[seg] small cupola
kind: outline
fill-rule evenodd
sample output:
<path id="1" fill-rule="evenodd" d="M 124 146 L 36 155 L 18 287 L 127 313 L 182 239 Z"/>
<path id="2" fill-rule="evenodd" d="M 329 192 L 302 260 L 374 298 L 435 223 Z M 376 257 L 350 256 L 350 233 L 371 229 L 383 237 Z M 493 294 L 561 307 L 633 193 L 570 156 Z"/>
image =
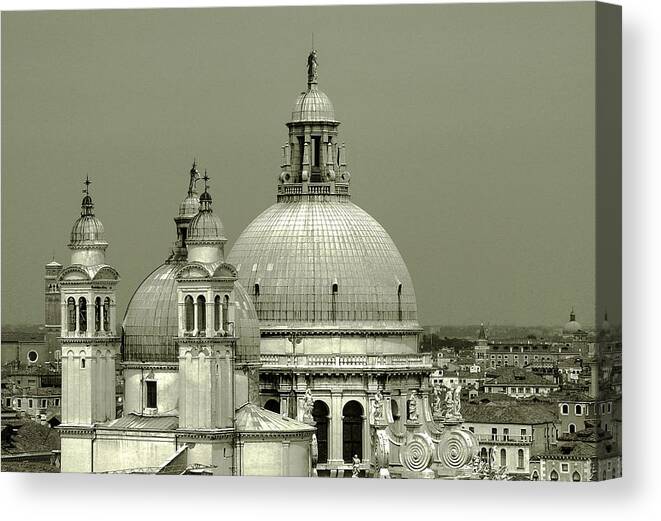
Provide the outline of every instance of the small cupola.
<path id="1" fill-rule="evenodd" d="M 81 215 L 74 223 L 72 227 L 69 247 L 72 252 L 72 264 L 95 265 L 104 263 L 105 257 L 104 253 L 108 245 L 105 239 L 105 233 L 103 225 L 99 219 L 95 216 L 94 209 L 94 204 L 89 189 L 91 182 L 87 176 L 85 182 L 84 196 L 81 205 Z"/>
<path id="2" fill-rule="evenodd" d="M 205 189 L 199 198 L 199 203 L 200 207 L 199 211 L 191 221 L 188 230 L 187 248 L 188 250 L 188 260 L 192 262 L 197 262 L 210 263 L 224 260 L 224 244 L 227 240 L 224 233 L 224 227 L 219 216 L 213 213 L 211 195 L 208 191 L 208 180 L 210 179 L 205 171 L 204 179 L 205 183 Z"/>

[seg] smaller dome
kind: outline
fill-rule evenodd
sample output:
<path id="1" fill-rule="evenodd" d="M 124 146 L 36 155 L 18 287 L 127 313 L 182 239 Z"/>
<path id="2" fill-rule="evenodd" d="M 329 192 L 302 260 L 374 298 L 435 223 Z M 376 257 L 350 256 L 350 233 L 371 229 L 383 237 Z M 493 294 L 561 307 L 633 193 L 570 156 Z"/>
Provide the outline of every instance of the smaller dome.
<path id="1" fill-rule="evenodd" d="M 563 328 L 563 332 L 568 333 L 576 333 L 580 331 L 581 331 L 582 327 L 580 323 L 574 320 L 573 321 L 569 321 L 565 324 Z"/>
<path id="2" fill-rule="evenodd" d="M 212 198 L 209 192 L 206 191 L 202 193 L 199 199 L 200 203 L 205 202 L 211 203 L 212 202 Z"/>
<path id="3" fill-rule="evenodd" d="M 188 234 L 188 242 L 201 241 L 226 240 L 224 233 L 224 227 L 220 218 L 211 211 L 207 210 L 202 210 L 190 222 Z M 200 197 L 201 201 L 204 194 L 204 192 Z"/>
<path id="4" fill-rule="evenodd" d="M 108 245 L 105 239 L 105 234 L 103 225 L 99 219 L 93 215 L 83 215 L 74 222 L 71 233 L 71 247 L 91 247 L 96 246 L 104 247 Z"/>
<path id="5" fill-rule="evenodd" d="M 316 85 L 312 85 L 307 92 L 302 92 L 298 97 L 292 110 L 291 123 L 304 122 L 336 122 L 334 108 L 331 101 L 325 93 L 317 89 Z"/>
<path id="6" fill-rule="evenodd" d="M 179 208 L 179 217 L 193 217 L 199 212 L 199 208 L 200 204 L 197 196 L 193 194 L 188 196 L 180 203 Z"/>
<path id="7" fill-rule="evenodd" d="M 582 330 L 582 326 L 576 319 L 575 313 L 573 308 L 570 313 L 569 320 L 563 327 L 563 333 L 568 334 L 572 334 L 577 333 Z"/>

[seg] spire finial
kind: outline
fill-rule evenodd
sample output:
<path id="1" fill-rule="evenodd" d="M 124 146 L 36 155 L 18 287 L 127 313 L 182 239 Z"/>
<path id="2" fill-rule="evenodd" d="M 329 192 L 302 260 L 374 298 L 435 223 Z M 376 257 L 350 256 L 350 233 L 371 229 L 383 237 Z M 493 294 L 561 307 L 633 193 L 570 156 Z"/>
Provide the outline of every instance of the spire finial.
<path id="1" fill-rule="evenodd" d="M 205 192 L 208 192 L 208 182 L 210 178 L 208 175 L 206 168 L 205 171 L 203 178 L 205 185 Z"/>
<path id="2" fill-rule="evenodd" d="M 89 195 L 89 186 L 92 182 L 89 179 L 88 173 L 87 175 L 86 173 L 86 178 L 84 182 L 85 186 L 85 190 L 84 188 L 83 191 L 86 195 Z"/>

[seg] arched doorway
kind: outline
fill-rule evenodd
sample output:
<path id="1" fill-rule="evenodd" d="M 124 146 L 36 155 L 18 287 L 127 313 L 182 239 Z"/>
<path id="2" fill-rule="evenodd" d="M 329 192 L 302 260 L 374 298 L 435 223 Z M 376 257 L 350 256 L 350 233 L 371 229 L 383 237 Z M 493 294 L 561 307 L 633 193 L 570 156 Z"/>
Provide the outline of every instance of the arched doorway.
<path id="1" fill-rule="evenodd" d="M 318 400 L 314 402 L 312 413 L 313 419 L 316 423 L 317 433 L 316 432 L 318 451 L 318 463 L 328 463 L 328 440 L 329 418 L 329 409 L 325 402 Z"/>
<path id="2" fill-rule="evenodd" d="M 350 463 L 355 454 L 362 460 L 363 456 L 362 448 L 363 428 L 363 407 L 357 401 L 353 400 L 348 402 L 343 409 L 343 458 L 345 463 Z"/>
<path id="3" fill-rule="evenodd" d="M 265 403 L 264 408 L 272 412 L 278 413 L 279 415 L 280 411 L 280 404 L 278 400 L 274 399 L 270 399 Z"/>

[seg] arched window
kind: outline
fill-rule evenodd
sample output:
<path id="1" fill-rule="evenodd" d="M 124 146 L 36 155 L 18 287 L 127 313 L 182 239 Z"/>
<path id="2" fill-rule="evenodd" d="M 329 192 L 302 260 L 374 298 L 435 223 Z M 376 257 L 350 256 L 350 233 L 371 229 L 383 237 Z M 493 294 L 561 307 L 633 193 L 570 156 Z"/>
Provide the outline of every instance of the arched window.
<path id="1" fill-rule="evenodd" d="M 562 406 L 561 410 L 563 415 L 565 415 L 569 414 L 569 408 L 567 404 L 562 404 Z"/>
<path id="2" fill-rule="evenodd" d="M 363 408 L 361 404 L 354 400 L 350 400 L 344 407 L 342 412 L 343 434 L 343 458 L 345 463 L 350 463 L 355 455 L 362 460 L 363 456 L 362 448 L 363 442 Z"/>
<path id="3" fill-rule="evenodd" d="M 582 406 L 580 404 L 576 404 L 575 407 L 575 414 L 578 415 L 582 415 Z"/>
<path id="4" fill-rule="evenodd" d="M 80 368 L 83 369 L 86 367 L 86 360 L 85 358 L 81 358 L 80 361 Z"/>
<path id="5" fill-rule="evenodd" d="M 73 297 L 69 297 L 67 301 L 68 313 L 68 331 L 72 332 L 76 330 L 76 308 L 75 301 Z"/>
<path id="6" fill-rule="evenodd" d="M 220 330 L 221 320 L 221 300 L 220 296 L 216 296 L 214 299 L 214 331 Z"/>
<path id="7" fill-rule="evenodd" d="M 602 475 L 602 480 L 606 480 L 607 479 L 607 475 L 606 470 L 603 470 Z"/>
<path id="8" fill-rule="evenodd" d="M 103 327 L 106 332 L 110 332 L 110 308 L 111 302 L 109 297 L 105 297 L 103 305 Z"/>
<path id="9" fill-rule="evenodd" d="M 325 402 L 318 400 L 314 402 L 312 413 L 313 419 L 316 423 L 317 433 L 318 459 L 318 463 L 328 463 L 328 444 L 329 422 L 329 416 L 330 412 L 328 407 Z"/>
<path id="10" fill-rule="evenodd" d="M 331 311 L 331 319 L 334 323 L 336 320 L 336 300 L 339 288 L 338 282 L 335 278 L 332 283 L 331 290 L 332 290 Z"/>
<path id="11" fill-rule="evenodd" d="M 280 412 L 280 404 L 278 400 L 274 399 L 270 399 L 268 400 L 267 400 L 264 406 L 265 409 L 279 414 Z"/>
<path id="12" fill-rule="evenodd" d="M 506 449 L 502 448 L 500 451 L 500 463 L 501 467 L 506 467 L 507 465 L 507 454 Z"/>
<path id="13" fill-rule="evenodd" d="M 94 320 L 95 326 L 95 331 L 100 331 L 101 327 L 101 299 L 100 297 L 96 297 L 95 301 L 94 312 L 95 322 Z"/>
<path id="14" fill-rule="evenodd" d="M 552 470 L 550 474 L 550 480 L 553 481 L 558 481 L 559 476 L 556 470 Z"/>
<path id="15" fill-rule="evenodd" d="M 83 332 L 87 332 L 87 303 L 85 297 L 79 297 L 79 331 Z"/>
<path id="16" fill-rule="evenodd" d="M 575 433 L 576 431 L 576 426 L 572 423 L 573 424 L 569 424 L 568 428 L 568 432 L 571 433 Z"/>
<path id="17" fill-rule="evenodd" d="M 402 308 L 402 302 L 401 298 L 402 292 L 402 284 L 400 281 L 397 286 L 398 309 L 398 321 L 402 321 L 403 317 Z"/>
<path id="18" fill-rule="evenodd" d="M 483 447 L 480 452 L 480 459 L 483 461 L 487 461 L 488 459 L 488 453 L 486 448 L 484 447 Z"/>
<path id="19" fill-rule="evenodd" d="M 396 400 L 391 398 L 390 402 L 391 406 L 391 411 L 394 423 L 399 421 L 401 417 L 399 413 L 399 408 L 398 404 Z"/>
<path id="20" fill-rule="evenodd" d="M 197 298 L 197 331 L 202 332 L 206 330 L 206 299 L 200 294 Z"/>
<path id="21" fill-rule="evenodd" d="M 184 301 L 185 313 L 185 331 L 189 332 L 193 331 L 194 327 L 194 304 L 193 299 L 190 295 L 186 296 Z"/>
<path id="22" fill-rule="evenodd" d="M 518 459 L 517 464 L 518 468 L 524 468 L 524 450 L 522 449 L 518 449 L 517 456 Z"/>
<path id="23" fill-rule="evenodd" d="M 577 482 L 581 481 L 581 477 L 578 471 L 574 471 L 574 472 L 572 475 L 572 481 Z"/>

